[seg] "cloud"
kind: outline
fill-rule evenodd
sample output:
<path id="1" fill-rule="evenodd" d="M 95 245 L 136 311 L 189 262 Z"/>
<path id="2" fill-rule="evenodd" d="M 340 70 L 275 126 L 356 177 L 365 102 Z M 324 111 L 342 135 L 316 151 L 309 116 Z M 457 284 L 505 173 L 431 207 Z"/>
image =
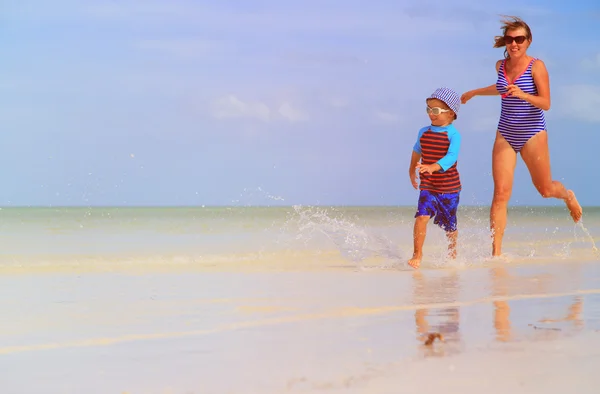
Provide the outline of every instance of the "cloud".
<path id="1" fill-rule="evenodd" d="M 571 85 L 563 88 L 560 103 L 560 112 L 562 116 L 582 121 L 593 123 L 600 123 L 600 111 L 597 110 L 600 106 L 600 85 Z"/>
<path id="2" fill-rule="evenodd" d="M 280 105 L 278 112 L 282 116 L 291 122 L 305 121 L 309 119 L 308 114 L 304 111 L 296 107 L 293 107 L 290 103 L 285 102 Z"/>
<path id="3" fill-rule="evenodd" d="M 375 110 L 374 115 L 376 120 L 382 123 L 387 123 L 389 124 L 398 122 L 399 118 L 397 115 L 392 113 L 381 110 Z"/>
<path id="4" fill-rule="evenodd" d="M 435 23 L 431 23 L 431 14 L 427 23 L 422 22 L 419 12 L 415 13 L 415 8 L 408 8 L 390 2 L 383 11 L 378 7 L 364 7 L 358 3 L 310 1 L 295 4 L 266 1 L 259 9 L 249 3 L 242 7 L 231 8 L 226 5 L 200 4 L 191 1 L 165 2 L 154 0 L 124 0 L 120 2 L 109 2 L 87 5 L 83 11 L 87 16 L 97 20 L 107 20 L 139 25 L 153 25 L 157 26 L 174 25 L 178 26 L 187 25 L 202 26 L 205 31 L 216 30 L 231 33 L 249 32 L 254 35 L 261 33 L 271 35 L 282 33 L 330 33 L 335 32 L 363 38 L 367 36 L 401 36 L 407 33 L 436 36 L 441 32 L 473 31 L 476 24 L 484 20 L 484 15 L 490 15 L 488 11 L 474 11 L 469 7 L 463 7 L 460 12 L 453 12 L 449 20 L 446 12 L 451 12 L 458 6 L 428 7 L 436 10 Z M 309 61 L 356 63 L 364 62 L 364 60 L 348 55 L 328 57 L 320 54 L 315 60 L 312 55 L 307 55 Z M 423 8 L 422 3 L 414 2 L 418 7 Z"/>
<path id="5" fill-rule="evenodd" d="M 235 118 L 254 118 L 266 122 L 270 121 L 271 111 L 267 105 L 259 101 L 251 102 L 245 102 L 231 94 L 224 97 L 216 99 L 213 103 L 212 110 L 212 115 L 216 118 L 220 119 Z"/>
<path id="6" fill-rule="evenodd" d="M 183 2 L 179 4 L 149 0 L 149 1 L 124 0 L 119 2 L 100 2 L 93 4 L 90 2 L 82 9 L 83 13 L 94 18 L 112 20 L 122 20 L 127 21 L 132 19 L 159 22 L 161 18 L 166 19 L 177 18 L 181 19 L 188 18 L 192 18 L 200 13 L 207 8 L 194 4 L 187 4 Z"/>
<path id="7" fill-rule="evenodd" d="M 335 108 L 344 108 L 348 106 L 349 104 L 349 100 L 345 98 L 341 97 L 332 97 L 328 99 L 327 103 L 331 106 Z"/>
<path id="8" fill-rule="evenodd" d="M 459 130 L 464 133 L 472 132 L 477 133 L 486 133 L 495 132 L 499 120 L 501 105 L 499 96 L 485 98 L 483 97 L 477 97 L 471 100 L 466 104 L 461 106 L 456 124 Z"/>
<path id="9" fill-rule="evenodd" d="M 436 20 L 435 26 L 427 25 L 428 28 L 435 31 L 445 30 L 450 32 L 454 31 L 458 32 L 470 30 L 474 28 L 479 28 L 487 23 L 495 23 L 498 19 L 498 15 L 496 15 L 487 8 L 470 2 L 467 5 L 455 4 L 451 7 L 447 7 L 429 2 L 416 1 L 404 8 L 404 13 L 412 19 L 423 19 L 429 21 L 433 18 Z M 438 25 L 437 21 L 442 22 Z"/>
<path id="10" fill-rule="evenodd" d="M 588 58 L 584 58 L 581 63 L 582 68 L 586 70 L 600 70 L 600 53 L 595 54 L 597 55 Z"/>
<path id="11" fill-rule="evenodd" d="M 249 118 L 267 122 L 272 121 L 276 113 L 282 118 L 290 122 L 299 122 L 309 120 L 309 116 L 306 111 L 285 101 L 279 105 L 276 111 L 270 108 L 266 103 L 259 101 L 243 101 L 235 95 L 231 94 L 215 99 L 212 103 L 211 112 L 212 116 L 218 119 Z"/>
<path id="12" fill-rule="evenodd" d="M 160 52 L 164 52 L 171 55 L 186 57 L 194 57 L 204 55 L 213 50 L 220 47 L 220 44 L 214 41 L 198 38 L 186 38 L 184 39 L 148 39 L 136 42 L 134 46 L 140 49 L 156 51 Z"/>
<path id="13" fill-rule="evenodd" d="M 303 64 L 326 65 L 335 66 L 358 65 L 369 63 L 366 59 L 362 59 L 357 56 L 351 54 L 335 53 L 305 53 L 293 52 L 282 55 L 283 60 L 295 64 Z"/>
<path id="14" fill-rule="evenodd" d="M 494 131 L 497 127 L 499 116 L 497 115 L 485 115 L 481 116 L 470 117 L 471 122 L 468 123 L 468 129 L 477 132 L 489 132 Z"/>

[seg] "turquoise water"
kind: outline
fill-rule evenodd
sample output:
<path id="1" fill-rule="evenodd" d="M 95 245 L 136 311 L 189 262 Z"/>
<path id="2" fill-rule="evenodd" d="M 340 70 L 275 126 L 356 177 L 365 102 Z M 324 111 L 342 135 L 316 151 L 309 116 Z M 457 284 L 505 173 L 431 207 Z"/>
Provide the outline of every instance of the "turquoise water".
<path id="1" fill-rule="evenodd" d="M 300 256 L 313 255 L 313 260 L 323 253 L 339 253 L 340 263 L 361 264 L 366 258 L 379 257 L 387 264 L 401 264 L 412 252 L 412 232 L 414 207 L 323 207 L 296 206 L 292 207 L 224 207 L 122 208 L 116 207 L 6 208 L 0 209 L 0 235 L 1 243 L 0 266 L 51 264 L 83 264 L 133 262 L 138 264 L 153 263 L 180 263 L 193 264 L 197 262 L 234 260 L 253 253 L 273 256 L 285 252 L 288 257 L 295 252 Z M 597 257 L 591 250 L 600 237 L 600 207 L 585 207 L 583 226 L 574 225 L 564 207 L 518 207 L 510 209 L 504 249 L 509 256 L 520 259 L 593 259 Z M 465 264 L 483 260 L 489 256 L 488 207 L 462 207 L 459 213 L 460 238 L 459 251 Z M 435 263 L 443 260 L 445 239 L 441 230 L 430 224 L 425 246 L 425 260 Z"/>

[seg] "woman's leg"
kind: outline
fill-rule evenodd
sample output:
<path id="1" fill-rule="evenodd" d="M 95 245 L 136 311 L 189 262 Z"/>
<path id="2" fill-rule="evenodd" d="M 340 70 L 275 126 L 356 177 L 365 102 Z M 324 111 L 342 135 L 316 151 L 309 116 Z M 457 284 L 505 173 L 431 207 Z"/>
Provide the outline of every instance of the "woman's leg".
<path id="1" fill-rule="evenodd" d="M 534 185 L 543 198 L 556 198 L 564 200 L 574 221 L 578 222 L 582 215 L 582 209 L 577 200 L 574 193 L 570 190 L 567 190 L 561 182 L 552 179 L 550 164 L 548 141 L 548 136 L 546 131 L 542 131 L 533 136 L 524 146 L 521 151 L 521 155 L 529 170 Z"/>
<path id="2" fill-rule="evenodd" d="M 517 155 L 515 151 L 499 132 L 497 132 L 492 154 L 492 171 L 494 182 L 494 190 L 493 199 L 490 211 L 490 226 L 493 238 L 492 251 L 493 256 L 501 256 L 502 241 L 507 219 L 507 207 L 512 191 L 513 181 Z"/>

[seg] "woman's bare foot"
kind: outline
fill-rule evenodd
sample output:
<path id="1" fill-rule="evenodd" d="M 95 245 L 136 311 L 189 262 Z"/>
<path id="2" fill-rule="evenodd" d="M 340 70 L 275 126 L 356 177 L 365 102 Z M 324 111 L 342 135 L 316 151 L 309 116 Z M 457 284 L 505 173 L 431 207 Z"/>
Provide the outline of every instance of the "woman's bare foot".
<path id="1" fill-rule="evenodd" d="M 574 221 L 577 223 L 581 218 L 582 216 L 582 208 L 578 202 L 574 193 L 572 190 L 567 190 L 568 198 L 564 200 L 566 204 Z"/>
<path id="2" fill-rule="evenodd" d="M 408 262 L 409 265 L 414 268 L 419 268 L 421 260 L 422 260 L 422 255 L 420 254 L 413 254 L 413 256 Z"/>
<path id="3" fill-rule="evenodd" d="M 492 257 L 498 257 L 502 255 L 501 246 L 501 238 L 499 243 L 498 241 L 494 238 L 492 240 Z"/>

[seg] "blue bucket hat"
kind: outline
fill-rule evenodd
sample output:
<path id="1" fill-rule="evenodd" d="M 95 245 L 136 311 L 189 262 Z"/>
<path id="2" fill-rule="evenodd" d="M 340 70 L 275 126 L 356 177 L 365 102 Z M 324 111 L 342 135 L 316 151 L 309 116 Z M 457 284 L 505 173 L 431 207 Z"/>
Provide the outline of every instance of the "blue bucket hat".
<path id="1" fill-rule="evenodd" d="M 460 106 L 460 96 L 456 92 L 451 89 L 444 87 L 442 87 L 435 90 L 429 98 L 430 99 L 437 99 L 445 103 L 455 114 L 457 117 Z"/>

